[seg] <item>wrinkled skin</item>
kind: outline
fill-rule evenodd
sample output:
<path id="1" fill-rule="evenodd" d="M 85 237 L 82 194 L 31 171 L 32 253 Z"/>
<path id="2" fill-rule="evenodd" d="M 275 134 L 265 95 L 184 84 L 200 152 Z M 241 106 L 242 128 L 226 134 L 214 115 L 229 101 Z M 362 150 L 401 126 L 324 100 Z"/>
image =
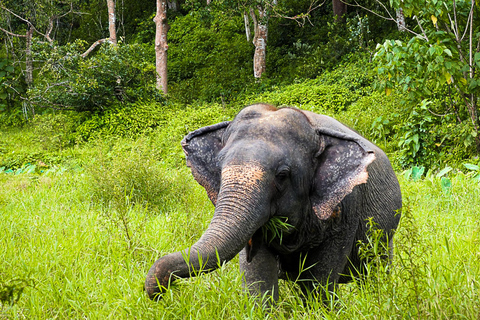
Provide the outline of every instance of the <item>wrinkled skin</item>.
<path id="1" fill-rule="evenodd" d="M 356 244 L 358 240 L 367 241 L 367 219 L 371 217 L 384 233 L 391 249 L 393 234 L 400 220 L 401 198 L 400 187 L 387 157 L 379 148 L 349 128 L 329 117 L 290 108 L 277 109 L 271 105 L 257 104 L 245 108 L 233 120 L 197 130 L 185 137 L 182 144 L 194 177 L 206 190 L 215 207 L 215 213 L 207 230 L 191 248 L 164 256 L 156 261 L 147 275 L 145 289 L 150 298 L 157 300 L 175 278 L 188 277 L 211 271 L 240 253 L 240 268 L 244 274 L 244 284 L 252 294 L 263 294 L 267 292 L 278 300 L 278 278 L 300 280 L 304 290 L 313 290 L 319 284 L 331 290 L 335 284 L 349 281 L 351 275 L 363 269 Z M 262 228 L 272 217 L 282 217 L 288 224 L 281 237 L 274 237 Z"/>

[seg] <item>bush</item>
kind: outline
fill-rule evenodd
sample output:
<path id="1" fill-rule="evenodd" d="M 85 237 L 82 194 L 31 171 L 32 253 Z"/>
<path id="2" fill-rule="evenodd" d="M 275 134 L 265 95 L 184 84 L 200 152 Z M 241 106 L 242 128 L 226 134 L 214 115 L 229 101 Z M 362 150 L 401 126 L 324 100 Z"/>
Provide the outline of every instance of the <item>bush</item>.
<path id="1" fill-rule="evenodd" d="M 201 10 L 199 11 L 192 11 L 184 17 L 177 17 L 169 32 L 169 92 L 171 97 L 183 103 L 190 103 L 196 100 L 205 101 L 217 101 L 221 99 L 228 100 L 235 96 L 254 81 L 252 60 L 254 47 L 246 41 L 243 20 L 240 15 L 233 16 L 229 19 L 225 19 L 224 14 L 213 10 Z"/>
<path id="2" fill-rule="evenodd" d="M 274 91 L 262 94 L 252 99 L 253 101 L 270 103 L 278 106 L 285 105 L 315 111 L 321 113 L 328 113 L 333 114 L 346 110 L 352 103 L 358 99 L 359 96 L 344 87 L 336 85 L 327 85 L 319 84 L 317 80 L 311 80 L 300 83 L 291 85 Z"/>
<path id="3" fill-rule="evenodd" d="M 102 136 L 135 137 L 150 132 L 157 127 L 166 123 L 164 113 L 165 105 L 152 101 L 145 102 L 140 101 L 134 104 L 132 103 L 110 109 L 102 114 L 93 114 L 90 118 L 83 122 L 77 127 L 76 132 L 79 139 L 86 140 L 91 140 Z"/>
<path id="4" fill-rule="evenodd" d="M 38 115 L 32 120 L 31 125 L 33 128 L 34 140 L 39 143 L 42 148 L 47 151 L 53 151 L 60 150 L 66 147 L 73 145 L 75 136 L 74 133 L 76 127 L 83 115 L 73 113 L 67 114 L 63 113 L 53 114 L 48 113 L 43 115 Z"/>
<path id="5" fill-rule="evenodd" d="M 160 157 L 160 151 L 151 144 L 151 140 L 145 139 L 134 140 L 130 139 L 120 139 L 116 140 L 107 139 L 95 141 L 96 155 L 86 167 L 86 172 L 92 192 L 92 200 L 105 206 L 125 213 L 130 207 L 139 205 L 157 211 L 161 209 L 164 195 L 172 192 L 172 188 L 176 190 L 181 190 L 181 184 L 172 185 L 167 169 L 161 166 Z"/>
<path id="6" fill-rule="evenodd" d="M 228 120 L 232 120 L 234 116 L 243 106 L 243 104 L 237 107 L 225 108 L 217 104 L 209 105 L 205 104 L 199 105 L 189 105 L 184 107 L 178 106 L 174 106 L 170 109 L 165 110 L 165 125 L 157 127 L 151 136 L 157 146 L 162 150 L 162 159 L 169 167 L 185 167 L 185 157 L 180 143 L 184 136 L 190 132 L 205 126 Z"/>
<path id="7" fill-rule="evenodd" d="M 155 99 L 161 102 L 162 98 L 155 86 L 155 66 L 153 60 L 154 54 L 152 48 L 138 44 L 119 44 L 115 47 L 110 45 L 104 45 L 94 54 L 90 57 L 82 58 L 80 54 L 85 48 L 85 42 L 78 40 L 72 44 L 52 47 L 37 43 L 33 51 L 36 52 L 36 59 L 47 61 L 35 79 L 34 86 L 27 92 L 31 103 L 35 106 L 43 108 L 70 109 L 78 111 L 104 112 L 113 106 L 142 99 Z"/>

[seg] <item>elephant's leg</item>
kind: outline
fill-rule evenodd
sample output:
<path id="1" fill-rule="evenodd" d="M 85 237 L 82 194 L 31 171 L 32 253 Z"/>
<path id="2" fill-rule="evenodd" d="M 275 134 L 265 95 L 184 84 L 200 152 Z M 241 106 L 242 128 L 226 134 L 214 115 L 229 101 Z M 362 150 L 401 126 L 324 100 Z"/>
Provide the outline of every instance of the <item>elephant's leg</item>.
<path id="1" fill-rule="evenodd" d="M 278 302 L 278 264 L 275 255 L 270 252 L 265 244 L 262 244 L 256 253 L 251 262 L 247 262 L 247 256 L 246 249 L 243 249 L 240 253 L 239 257 L 240 267 L 240 271 L 244 273 L 244 277 L 243 281 L 244 289 L 248 289 L 249 293 L 256 296 L 263 297 L 267 292 L 267 297 L 273 297 L 274 302 Z"/>
<path id="2" fill-rule="evenodd" d="M 331 294 L 335 291 L 335 287 L 340 283 L 344 283 L 350 280 L 349 267 L 352 249 L 354 249 L 355 243 L 355 228 L 351 227 L 349 231 L 335 237 L 333 237 L 324 242 L 320 248 L 313 249 L 307 254 L 306 266 L 311 266 L 311 268 L 301 274 L 300 278 L 304 280 L 301 286 L 304 294 L 308 294 L 313 293 L 318 294 L 318 297 L 325 301 L 331 300 Z"/>

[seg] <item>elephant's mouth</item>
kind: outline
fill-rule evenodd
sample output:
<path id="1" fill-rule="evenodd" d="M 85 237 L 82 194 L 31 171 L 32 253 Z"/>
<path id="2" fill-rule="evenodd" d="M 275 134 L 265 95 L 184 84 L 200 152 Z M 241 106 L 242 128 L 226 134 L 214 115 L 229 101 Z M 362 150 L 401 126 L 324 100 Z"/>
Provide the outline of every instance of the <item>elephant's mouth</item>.
<path id="1" fill-rule="evenodd" d="M 260 241 L 266 243 L 268 247 L 273 248 L 278 254 L 289 254 L 299 250 L 303 246 L 304 242 L 299 235 L 297 227 L 288 223 L 288 218 L 280 216 L 273 216 L 260 228 L 257 231 L 252 238 L 250 242 Z M 255 247 L 254 243 L 253 247 Z"/>

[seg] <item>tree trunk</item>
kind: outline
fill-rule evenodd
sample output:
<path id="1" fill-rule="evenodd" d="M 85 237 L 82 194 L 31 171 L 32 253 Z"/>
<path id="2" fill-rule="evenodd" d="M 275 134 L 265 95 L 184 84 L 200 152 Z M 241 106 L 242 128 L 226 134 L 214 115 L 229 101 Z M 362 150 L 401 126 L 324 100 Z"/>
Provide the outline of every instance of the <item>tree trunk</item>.
<path id="1" fill-rule="evenodd" d="M 108 14 L 109 29 L 110 41 L 115 45 L 117 44 L 116 27 L 115 5 L 115 4 L 114 0 L 107 0 Z"/>
<path id="2" fill-rule="evenodd" d="M 335 19 L 336 22 L 344 22 L 345 20 L 344 16 L 347 12 L 347 5 L 341 0 L 332 0 L 333 12 Z"/>
<path id="3" fill-rule="evenodd" d="M 396 13 L 397 21 L 396 19 L 397 26 L 399 31 L 404 32 L 406 29 L 405 18 L 402 7 L 401 9 L 400 7 L 399 9 L 397 9 Z"/>
<path id="4" fill-rule="evenodd" d="M 31 53 L 32 38 L 33 34 L 33 29 L 31 25 L 27 25 L 26 40 L 26 62 L 25 79 L 27 86 L 30 87 L 33 82 L 33 67 Z"/>
<path id="5" fill-rule="evenodd" d="M 154 21 L 156 25 L 155 47 L 156 57 L 156 64 L 157 82 L 156 86 L 158 90 L 162 90 L 165 95 L 167 94 L 167 52 L 168 48 L 167 39 L 167 35 L 169 28 L 167 21 L 167 0 L 156 0 L 157 8 L 156 17 L 155 15 Z"/>
<path id="6" fill-rule="evenodd" d="M 244 11 L 243 15 L 244 17 L 244 22 L 246 35 L 247 41 L 248 43 L 250 40 L 250 33 L 251 33 L 250 29 L 250 25 L 248 16 L 247 11 Z"/>
<path id="7" fill-rule="evenodd" d="M 254 23 L 254 35 L 253 44 L 255 45 L 254 62 L 254 78 L 260 79 L 262 75 L 266 70 L 266 50 L 268 31 L 268 16 L 265 8 L 258 6 L 258 16 L 254 9 L 250 7 L 250 14 Z"/>

